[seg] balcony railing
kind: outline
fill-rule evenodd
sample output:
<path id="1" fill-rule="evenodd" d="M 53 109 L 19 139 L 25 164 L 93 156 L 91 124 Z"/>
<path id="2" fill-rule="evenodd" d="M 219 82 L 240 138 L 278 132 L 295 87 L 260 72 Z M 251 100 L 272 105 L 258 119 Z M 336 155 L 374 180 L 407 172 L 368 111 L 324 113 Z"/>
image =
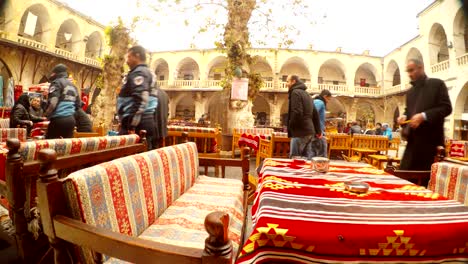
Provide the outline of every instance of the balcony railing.
<path id="1" fill-rule="evenodd" d="M 348 86 L 346 85 L 342 85 L 324 84 L 318 84 L 318 87 L 320 91 L 326 89 L 333 93 L 338 94 L 348 94 L 349 92 Z"/>
<path id="2" fill-rule="evenodd" d="M 168 81 L 166 80 L 158 80 L 160 81 L 156 81 L 157 86 L 160 88 L 167 88 L 168 86 Z"/>
<path id="3" fill-rule="evenodd" d="M 37 49 L 46 49 L 46 45 L 40 42 L 19 36 L 17 40 L 19 44 L 30 46 Z"/>
<path id="4" fill-rule="evenodd" d="M 435 73 L 445 71 L 449 69 L 450 65 L 449 60 L 448 60 L 432 65 L 431 67 L 432 73 Z"/>
<path id="5" fill-rule="evenodd" d="M 200 80 L 174 80 L 173 86 L 175 87 L 182 88 L 195 88 L 200 87 Z"/>
<path id="6" fill-rule="evenodd" d="M 77 56 L 70 52 L 59 48 L 55 48 L 55 53 L 58 55 L 65 57 L 69 59 L 76 60 L 78 60 L 78 56 Z"/>
<path id="7" fill-rule="evenodd" d="M 207 80 L 206 82 L 205 80 L 205 83 L 204 87 L 211 88 L 216 88 L 221 87 L 221 81 L 219 80 Z"/>
<path id="8" fill-rule="evenodd" d="M 468 53 L 465 54 L 461 56 L 456 58 L 457 62 L 458 65 L 460 66 L 464 65 L 468 65 Z"/>
<path id="9" fill-rule="evenodd" d="M 99 67 L 100 65 L 99 61 L 91 58 L 85 57 L 85 63 L 88 64 L 93 65 Z"/>
<path id="10" fill-rule="evenodd" d="M 367 87 L 355 86 L 355 93 L 361 95 L 371 95 L 376 96 L 381 94 L 382 92 L 382 90 L 380 88 L 376 87 Z"/>
<path id="11" fill-rule="evenodd" d="M 274 82 L 272 81 L 264 81 L 263 86 L 262 88 L 267 89 L 269 90 L 274 89 Z"/>

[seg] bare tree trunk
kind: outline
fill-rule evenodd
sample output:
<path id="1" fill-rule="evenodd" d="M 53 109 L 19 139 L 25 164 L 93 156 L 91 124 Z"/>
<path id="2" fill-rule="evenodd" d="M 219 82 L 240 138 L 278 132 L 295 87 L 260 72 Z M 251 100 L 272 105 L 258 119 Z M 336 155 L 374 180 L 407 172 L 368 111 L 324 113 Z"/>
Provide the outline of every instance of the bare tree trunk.
<path id="1" fill-rule="evenodd" d="M 125 56 L 130 42 L 129 32 L 121 23 L 113 28 L 110 34 L 110 39 L 111 51 L 109 55 L 104 58 L 104 62 L 102 75 L 103 86 L 99 95 L 96 99 L 92 112 L 95 124 L 104 124 L 105 128 L 109 128 L 111 126 L 116 109 L 116 99 L 121 86 L 122 75 L 124 71 Z"/>

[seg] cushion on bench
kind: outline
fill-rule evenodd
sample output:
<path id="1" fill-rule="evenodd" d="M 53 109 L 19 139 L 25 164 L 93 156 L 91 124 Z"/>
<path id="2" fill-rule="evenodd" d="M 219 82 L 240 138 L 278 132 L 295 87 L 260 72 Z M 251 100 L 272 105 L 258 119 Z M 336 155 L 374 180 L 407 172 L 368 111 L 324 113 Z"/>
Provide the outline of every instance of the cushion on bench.
<path id="1" fill-rule="evenodd" d="M 135 134 L 131 135 L 117 136 L 113 137 L 107 136 L 101 137 L 79 138 L 58 139 L 44 140 L 40 140 L 22 143 L 19 151 L 25 163 L 26 162 L 37 160 L 39 151 L 42 149 L 50 148 L 55 150 L 58 157 L 63 156 L 107 149 L 110 149 L 135 144 L 140 141 L 140 137 Z"/>
<path id="2" fill-rule="evenodd" d="M 198 162 L 196 145 L 192 143 L 186 143 L 130 156 L 118 159 L 74 172 L 67 177 L 65 185 L 71 211 L 73 217 L 91 225 L 132 236 L 138 236 L 145 230 L 177 199 L 193 185 L 198 175 Z M 89 252 L 83 252 L 85 259 L 89 259 Z"/>
<path id="3" fill-rule="evenodd" d="M 164 245 L 166 250 L 174 251 L 187 256 L 201 257 L 204 249 L 206 238 L 209 236 L 204 227 L 205 216 L 214 211 L 222 211 L 230 214 L 229 237 L 233 243 L 234 255 L 236 253 L 240 243 L 242 226 L 244 217 L 243 204 L 243 186 L 241 180 L 225 179 L 201 176 L 191 188 L 171 205 L 166 210 L 163 214 L 138 237 Z M 128 263 L 117 259 L 111 258 L 104 263 Z"/>
<path id="4" fill-rule="evenodd" d="M 431 177 L 429 183 L 428 189 L 434 192 L 446 197 L 446 198 L 456 200 L 468 206 L 468 166 L 447 162 L 439 162 L 433 164 L 431 170 Z"/>
<path id="5" fill-rule="evenodd" d="M 10 138 L 16 138 L 21 142 L 25 142 L 27 139 L 27 130 L 24 128 L 0 128 L 0 142 L 5 142 Z"/>
<path id="6" fill-rule="evenodd" d="M 10 128 L 10 119 L 8 118 L 0 118 L 0 128 Z"/>
<path id="7" fill-rule="evenodd" d="M 273 129 L 269 128 L 234 128 L 234 134 L 244 134 L 257 135 L 265 135 L 263 136 L 271 135 L 274 131 Z"/>

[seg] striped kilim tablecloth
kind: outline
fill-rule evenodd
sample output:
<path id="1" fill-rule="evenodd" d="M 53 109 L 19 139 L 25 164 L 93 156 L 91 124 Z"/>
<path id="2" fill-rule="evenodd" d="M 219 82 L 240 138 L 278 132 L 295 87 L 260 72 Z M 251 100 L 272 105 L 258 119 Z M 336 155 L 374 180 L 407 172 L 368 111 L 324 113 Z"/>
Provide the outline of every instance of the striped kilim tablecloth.
<path id="1" fill-rule="evenodd" d="M 241 251 L 236 263 L 434 263 L 468 263 L 468 208 L 456 201 L 447 199 L 423 188 L 363 164 L 341 163 L 331 163 L 328 174 L 319 174 L 309 169 L 310 163 L 306 165 L 295 163 L 290 160 L 267 159 L 261 169 L 256 196 L 252 209 L 253 228 Z M 343 183 L 348 181 L 359 181 L 369 183 L 370 189 L 366 194 L 357 194 L 346 191 Z"/>

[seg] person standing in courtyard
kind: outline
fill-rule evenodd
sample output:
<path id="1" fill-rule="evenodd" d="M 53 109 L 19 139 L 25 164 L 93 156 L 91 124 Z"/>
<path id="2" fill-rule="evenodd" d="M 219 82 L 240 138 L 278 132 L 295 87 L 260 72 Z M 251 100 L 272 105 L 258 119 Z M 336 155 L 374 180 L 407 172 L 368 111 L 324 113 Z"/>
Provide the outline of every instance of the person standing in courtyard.
<path id="1" fill-rule="evenodd" d="M 47 131 L 46 137 L 47 139 L 66 138 L 72 138 L 75 125 L 75 119 L 74 115 L 76 110 L 81 104 L 81 100 L 78 94 L 78 90 L 69 78 L 66 65 L 58 64 L 52 71 L 49 79 L 51 83 L 49 88 L 47 108 L 44 115 L 47 116 L 50 121 Z"/>
<path id="2" fill-rule="evenodd" d="M 331 92 L 329 90 L 323 89 L 316 99 L 314 99 L 314 105 L 318 113 L 320 121 L 320 127 L 321 137 L 313 141 L 313 145 L 312 145 L 314 156 L 327 157 L 327 142 L 325 136 L 326 124 L 325 126 L 326 118 L 326 107 L 329 101 L 331 100 L 332 96 Z"/>
<path id="3" fill-rule="evenodd" d="M 120 129 L 119 134 L 124 135 L 132 133 L 138 133 L 142 130 L 146 130 L 146 136 L 151 139 L 153 139 L 155 134 L 154 112 L 150 114 L 147 109 L 152 81 L 152 75 L 146 64 L 146 50 L 140 46 L 132 46 L 127 53 L 127 64 L 130 68 L 129 74 L 123 78 L 123 85 L 120 91 L 117 102 L 117 111 L 120 122 Z M 148 143 L 148 147 L 152 146 Z"/>
<path id="4" fill-rule="evenodd" d="M 310 159 L 313 156 L 311 144 L 316 137 L 316 135 L 320 135 L 320 123 L 317 111 L 314 106 L 312 99 L 306 91 L 307 87 L 296 75 L 290 75 L 287 79 L 289 105 L 288 103 L 288 135 L 291 139 L 290 148 L 290 157 L 297 156 L 304 156 Z"/>
<path id="5" fill-rule="evenodd" d="M 169 97 L 166 92 L 156 85 L 156 95 L 158 99 L 158 104 L 154 116 L 156 125 L 155 148 L 159 148 L 163 146 L 163 140 L 167 137 L 168 133 L 168 128 L 167 126 L 169 114 Z"/>
<path id="6" fill-rule="evenodd" d="M 400 166 L 401 170 L 430 170 L 435 156 L 437 152 L 436 147 L 444 145 L 444 118 L 452 113 L 452 108 L 446 85 L 442 80 L 434 78 L 428 78 L 424 71 L 424 66 L 422 62 L 415 59 L 410 59 L 407 64 L 406 70 L 411 80 L 412 87 L 408 90 L 406 98 L 406 107 L 404 115 L 400 116 L 397 121 L 401 125 L 409 126 L 407 138 L 407 145 Z M 405 124 L 408 119 L 409 124 Z"/>

